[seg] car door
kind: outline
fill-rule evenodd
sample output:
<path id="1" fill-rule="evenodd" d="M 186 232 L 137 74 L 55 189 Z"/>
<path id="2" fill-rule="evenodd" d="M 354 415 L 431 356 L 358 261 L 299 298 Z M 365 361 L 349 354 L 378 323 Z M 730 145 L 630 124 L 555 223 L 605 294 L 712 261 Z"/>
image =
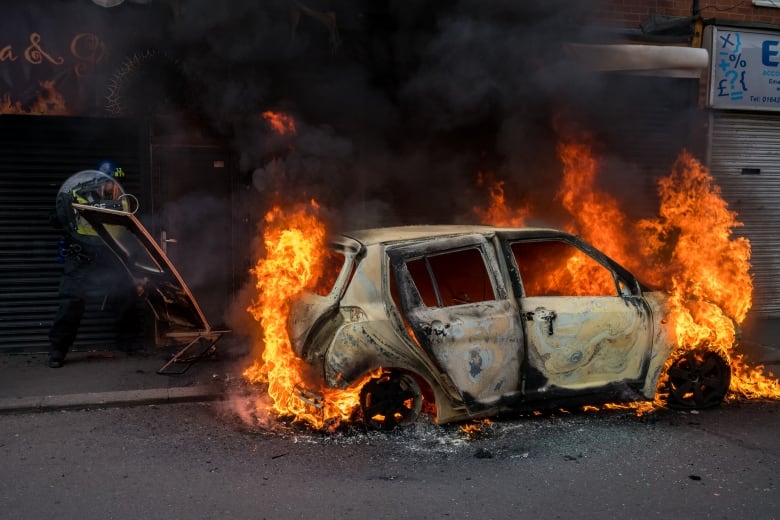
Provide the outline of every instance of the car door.
<path id="1" fill-rule="evenodd" d="M 122 211 L 77 204 L 73 204 L 74 209 L 89 222 L 98 235 L 115 254 L 133 279 L 143 287 L 146 300 L 153 310 L 156 318 L 161 325 L 166 327 L 166 332 L 201 331 L 210 332 L 211 327 L 194 296 L 181 276 L 151 235 L 134 214 Z"/>
<path id="2" fill-rule="evenodd" d="M 519 389 L 523 343 L 521 323 L 515 303 L 508 299 L 506 287 L 501 277 L 494 249 L 481 234 L 455 238 L 440 238 L 433 241 L 396 248 L 389 252 L 391 267 L 404 317 L 419 343 L 457 388 L 469 409 L 476 410 L 497 404 L 501 399 L 515 397 Z"/>
<path id="3" fill-rule="evenodd" d="M 650 308 L 641 296 L 639 285 L 631 275 L 592 248 L 564 239 L 549 238 L 542 240 L 510 240 L 505 242 L 511 251 L 509 261 L 515 264 L 510 272 L 518 273 L 522 289 L 519 303 L 527 345 L 527 374 L 524 391 L 528 400 L 553 394 L 590 393 L 601 388 L 613 388 L 641 383 L 647 370 L 652 343 L 652 325 Z"/>

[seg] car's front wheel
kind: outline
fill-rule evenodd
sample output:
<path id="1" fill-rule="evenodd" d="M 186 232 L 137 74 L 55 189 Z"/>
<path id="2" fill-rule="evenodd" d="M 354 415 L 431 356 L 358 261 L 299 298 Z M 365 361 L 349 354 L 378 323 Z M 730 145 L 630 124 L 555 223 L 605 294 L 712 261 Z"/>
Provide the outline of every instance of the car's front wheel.
<path id="1" fill-rule="evenodd" d="M 731 374 L 729 363 L 719 352 L 706 348 L 697 348 L 685 352 L 674 359 L 667 371 L 668 378 L 666 383 L 667 403 L 670 408 L 683 409 L 697 409 L 713 407 L 721 403 L 729 389 Z"/>
<path id="2" fill-rule="evenodd" d="M 361 389 L 360 401 L 364 422 L 372 428 L 389 430 L 399 426 L 406 426 L 412 424 L 418 417 L 422 407 L 422 392 L 419 385 L 411 375 L 397 372 L 388 372 L 370 380 Z"/>

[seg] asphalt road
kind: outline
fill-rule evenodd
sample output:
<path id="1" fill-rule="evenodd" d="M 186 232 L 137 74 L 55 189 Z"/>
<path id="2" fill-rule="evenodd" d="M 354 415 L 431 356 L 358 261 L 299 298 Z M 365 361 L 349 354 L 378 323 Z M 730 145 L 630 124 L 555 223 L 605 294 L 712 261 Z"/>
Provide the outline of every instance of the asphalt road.
<path id="1" fill-rule="evenodd" d="M 356 429 L 325 435 L 278 424 L 273 432 L 246 422 L 223 402 L 21 414 L 0 417 L 0 517 L 11 519 L 284 519 L 561 518 L 596 519 L 610 518 L 767 519 L 780 518 L 778 487 L 780 455 L 780 402 L 733 403 L 697 414 L 662 410 L 641 418 L 627 411 L 616 411 L 517 417 L 480 425 L 480 431 L 470 437 L 457 426 L 439 426 L 424 422 L 403 432 L 368 432 Z"/>

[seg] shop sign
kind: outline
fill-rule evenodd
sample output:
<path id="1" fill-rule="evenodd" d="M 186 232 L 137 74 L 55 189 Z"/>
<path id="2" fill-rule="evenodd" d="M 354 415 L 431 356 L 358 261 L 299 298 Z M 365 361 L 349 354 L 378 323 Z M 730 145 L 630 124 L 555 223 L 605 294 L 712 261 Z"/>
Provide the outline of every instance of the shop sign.
<path id="1" fill-rule="evenodd" d="M 106 9 L 90 2 L 53 2 L 49 0 L 2 0 L 0 21 L 0 114 L 104 115 L 106 99 L 111 78 L 127 57 L 141 49 L 154 48 L 166 18 L 158 16 L 158 11 L 144 5 Z"/>
<path id="2" fill-rule="evenodd" d="M 727 109 L 780 111 L 780 32 L 775 33 L 717 27 L 711 29 L 711 69 L 709 91 L 709 105 L 714 108 Z"/>

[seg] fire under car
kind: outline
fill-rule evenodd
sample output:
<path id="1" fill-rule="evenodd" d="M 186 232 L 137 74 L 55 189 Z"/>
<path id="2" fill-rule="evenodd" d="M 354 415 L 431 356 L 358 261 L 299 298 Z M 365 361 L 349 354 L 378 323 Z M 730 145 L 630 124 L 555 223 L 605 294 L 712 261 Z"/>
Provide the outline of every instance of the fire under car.
<path id="1" fill-rule="evenodd" d="M 636 277 L 597 249 L 573 235 L 555 229 L 472 226 L 406 226 L 345 233 L 332 239 L 332 289 L 304 294 L 293 306 L 288 326 L 295 354 L 317 369 L 328 387 L 347 388 L 374 374 L 361 390 L 360 403 L 364 420 L 373 427 L 390 428 L 415 422 L 425 402 L 438 423 L 492 416 L 502 413 L 613 402 L 649 401 L 655 398 L 662 372 L 667 371 L 662 395 L 670 407 L 705 408 L 720 404 L 728 390 L 732 372 L 724 356 L 705 345 L 696 345 L 677 355 L 667 317 L 666 294 L 646 288 Z"/>

